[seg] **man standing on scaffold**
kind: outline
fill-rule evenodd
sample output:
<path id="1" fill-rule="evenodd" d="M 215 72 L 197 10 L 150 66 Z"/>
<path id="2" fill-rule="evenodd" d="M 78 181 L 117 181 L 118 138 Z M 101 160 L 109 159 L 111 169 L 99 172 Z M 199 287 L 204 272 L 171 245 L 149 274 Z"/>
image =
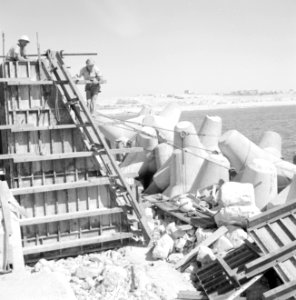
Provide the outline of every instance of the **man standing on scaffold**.
<path id="1" fill-rule="evenodd" d="M 87 106 L 90 111 L 91 114 L 94 114 L 95 110 L 96 101 L 99 93 L 101 92 L 101 86 L 100 82 L 101 80 L 101 76 L 102 76 L 100 71 L 93 60 L 87 58 L 86 62 L 86 66 L 81 69 L 79 74 L 78 77 L 83 77 L 85 81 L 86 80 L 91 82 L 85 85 L 85 89 L 87 102 Z"/>

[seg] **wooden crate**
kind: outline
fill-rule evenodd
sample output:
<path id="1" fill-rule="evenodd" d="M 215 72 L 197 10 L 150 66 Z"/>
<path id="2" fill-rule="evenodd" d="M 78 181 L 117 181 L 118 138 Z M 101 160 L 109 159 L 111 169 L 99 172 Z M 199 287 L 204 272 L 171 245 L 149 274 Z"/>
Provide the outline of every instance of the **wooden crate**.
<path id="1" fill-rule="evenodd" d="M 265 295 L 265 299 L 296 299 L 296 202 L 292 202 L 279 207 L 276 207 L 250 219 L 248 226 L 248 231 L 259 247 L 264 254 L 262 257 L 246 265 L 247 276 L 250 277 L 263 272 L 273 267 L 282 280 L 284 285 L 268 292 Z"/>
<path id="2" fill-rule="evenodd" d="M 198 270 L 196 274 L 203 289 L 210 300 L 227 299 L 235 299 L 234 294 L 239 295 L 261 277 L 258 275 L 250 279 L 246 278 L 244 266 L 248 263 L 259 257 L 259 255 L 255 249 L 248 243 L 238 248 L 233 250 L 225 255 L 224 257 L 218 256 L 216 260 L 208 265 Z"/>

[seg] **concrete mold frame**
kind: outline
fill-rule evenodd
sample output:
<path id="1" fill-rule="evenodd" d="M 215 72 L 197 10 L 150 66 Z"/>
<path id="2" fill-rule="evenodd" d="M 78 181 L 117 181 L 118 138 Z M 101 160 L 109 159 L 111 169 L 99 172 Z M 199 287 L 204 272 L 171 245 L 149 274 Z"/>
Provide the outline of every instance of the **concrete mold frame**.
<path id="1" fill-rule="evenodd" d="M 0 121 L 1 147 L 0 164 L 2 165 L 3 177 L 7 182 L 12 193 L 26 213 L 27 217 L 20 220 L 22 238 L 23 252 L 27 261 L 33 261 L 43 256 L 48 258 L 68 255 L 121 245 L 123 241 L 131 237 L 123 209 L 118 206 L 108 178 L 103 173 L 94 154 L 87 143 L 82 127 L 89 124 L 75 124 L 75 119 L 71 114 L 71 110 L 59 92 L 57 85 L 46 74 L 45 67 L 48 62 L 43 58 L 41 63 L 37 61 L 17 62 L 4 62 L 1 69 L 0 96 Z"/>

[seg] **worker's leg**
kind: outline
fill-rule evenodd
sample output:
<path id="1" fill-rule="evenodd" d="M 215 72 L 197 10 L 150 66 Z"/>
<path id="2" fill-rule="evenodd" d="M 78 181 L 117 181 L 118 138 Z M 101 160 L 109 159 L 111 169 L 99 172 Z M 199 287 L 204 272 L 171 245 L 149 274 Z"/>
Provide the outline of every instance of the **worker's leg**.
<path id="1" fill-rule="evenodd" d="M 90 113 L 93 114 L 94 114 L 96 110 L 95 111 L 96 102 L 98 95 L 97 93 L 96 93 L 92 95 L 90 103 Z"/>
<path id="2" fill-rule="evenodd" d="M 98 98 L 98 94 L 100 91 L 100 86 L 99 84 L 95 84 L 91 86 L 91 95 L 90 110 L 91 114 L 94 114 L 96 110 L 95 108 L 97 99 Z"/>
<path id="3" fill-rule="evenodd" d="M 86 101 L 87 107 L 90 111 L 90 105 L 92 96 L 91 95 L 91 91 L 90 90 L 86 90 Z"/>

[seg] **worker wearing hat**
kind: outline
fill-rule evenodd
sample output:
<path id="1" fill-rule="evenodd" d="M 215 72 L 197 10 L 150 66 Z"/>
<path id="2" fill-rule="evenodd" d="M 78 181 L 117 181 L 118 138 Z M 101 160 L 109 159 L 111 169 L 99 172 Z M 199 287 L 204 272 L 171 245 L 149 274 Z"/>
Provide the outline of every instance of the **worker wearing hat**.
<path id="1" fill-rule="evenodd" d="M 14 61 L 26 61 L 28 60 L 26 51 L 26 47 L 28 43 L 30 43 L 28 36 L 24 35 L 22 35 L 19 39 L 17 44 L 14 46 L 10 48 L 7 54 L 7 60 Z"/>
<path id="2" fill-rule="evenodd" d="M 78 77 L 83 77 L 85 81 L 89 81 L 89 83 L 87 83 L 85 87 L 87 103 L 87 106 L 92 114 L 94 114 L 95 110 L 95 106 L 98 95 L 100 93 L 100 89 L 101 73 L 97 66 L 96 66 L 94 61 L 91 59 L 87 59 L 86 62 L 86 66 L 81 69 L 79 74 Z"/>

